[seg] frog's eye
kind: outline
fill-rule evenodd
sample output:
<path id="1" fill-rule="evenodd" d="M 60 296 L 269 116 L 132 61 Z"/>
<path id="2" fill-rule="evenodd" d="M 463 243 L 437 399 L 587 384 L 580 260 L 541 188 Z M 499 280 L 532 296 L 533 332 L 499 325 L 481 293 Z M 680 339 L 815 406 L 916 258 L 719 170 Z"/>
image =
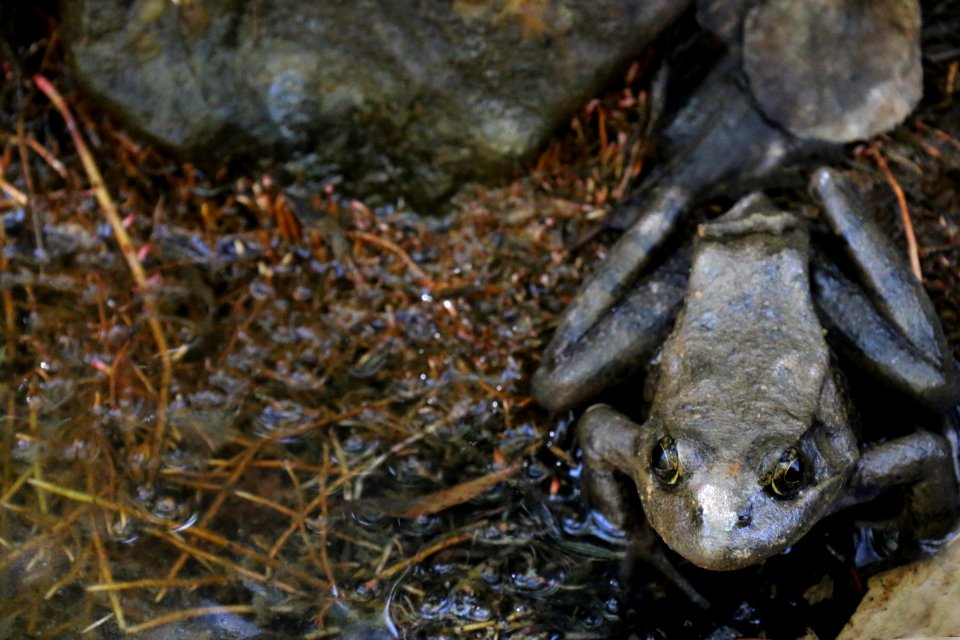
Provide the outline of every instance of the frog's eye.
<path id="1" fill-rule="evenodd" d="M 675 442 L 671 436 L 664 436 L 655 444 L 651 453 L 651 467 L 653 472 L 663 484 L 671 485 L 675 484 L 678 480 L 680 476 L 680 466 L 678 452 Z"/>
<path id="2" fill-rule="evenodd" d="M 775 468 L 769 486 L 771 491 L 778 497 L 787 498 L 791 497 L 799 491 L 803 483 L 805 467 L 804 462 L 798 450 L 791 447 L 782 455 Z"/>

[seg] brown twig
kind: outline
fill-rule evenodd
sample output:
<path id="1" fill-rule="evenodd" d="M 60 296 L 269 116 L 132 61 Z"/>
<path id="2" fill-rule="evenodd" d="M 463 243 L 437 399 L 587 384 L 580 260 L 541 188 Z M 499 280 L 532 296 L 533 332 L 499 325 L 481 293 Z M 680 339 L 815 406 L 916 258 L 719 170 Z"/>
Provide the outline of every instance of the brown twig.
<path id="1" fill-rule="evenodd" d="M 184 530 L 184 533 L 227 550 L 235 554 L 260 563 L 274 570 L 287 573 L 316 589 L 325 589 L 329 586 L 326 582 L 307 573 L 285 564 L 281 561 L 267 556 L 257 551 L 212 532 L 206 530 L 197 526 L 193 526 Z"/>
<path id="2" fill-rule="evenodd" d="M 919 257 L 919 252 L 911 218 L 905 195 L 902 188 L 890 170 L 886 160 L 876 147 L 869 147 L 866 152 L 875 162 L 894 192 L 897 199 L 907 244 L 908 256 L 911 269 L 918 281 L 922 282 L 923 278 Z"/>
<path id="3" fill-rule="evenodd" d="M 447 538 L 431 546 L 424 549 L 410 557 L 387 568 L 380 572 L 374 577 L 364 583 L 364 588 L 368 589 L 372 589 L 381 581 L 389 578 L 408 567 L 418 564 L 427 558 L 445 549 L 462 543 L 471 540 L 474 536 L 471 534 L 459 534 Z"/>
<path id="4" fill-rule="evenodd" d="M 231 494 L 234 486 L 246 470 L 248 465 L 259 451 L 266 441 L 261 441 L 244 451 L 230 476 L 221 487 L 220 491 L 214 499 L 210 506 L 197 524 L 198 527 L 206 527 L 216 516 L 225 501 Z M 189 558 L 188 554 L 184 552 L 178 558 L 167 574 L 167 579 L 172 580 L 176 578 L 179 572 Z M 155 598 L 155 602 L 160 602 L 166 593 L 166 589 L 161 589 Z"/>
<path id="5" fill-rule="evenodd" d="M 288 527 L 277 539 L 271 547 L 267 555 L 274 559 L 290 537 L 298 530 L 302 529 L 303 523 L 308 516 L 320 503 L 320 498 L 323 494 L 322 490 L 320 496 L 316 497 L 312 502 L 305 506 L 301 504 L 299 509 L 295 511 L 291 510 L 286 515 L 291 519 L 291 523 Z M 292 471 L 287 474 L 295 484 L 298 491 L 298 497 L 302 499 L 302 487 L 300 487 L 295 475 Z"/>
<path id="6" fill-rule="evenodd" d="M 145 579 L 123 582 L 104 583 L 88 585 L 85 590 L 92 593 L 161 587 L 170 588 L 178 587 L 192 589 L 203 586 L 222 584 L 229 582 L 231 577 L 223 575 L 213 575 L 200 578 L 181 579 L 170 581 L 162 579 Z"/>
<path id="7" fill-rule="evenodd" d="M 127 628 L 127 633 L 132 634 L 138 633 L 176 622 L 207 616 L 221 615 L 226 613 L 237 614 L 256 614 L 256 607 L 249 605 L 222 605 L 220 606 L 202 607 L 198 608 L 179 610 Z"/>
<path id="8" fill-rule="evenodd" d="M 4 347 L 6 357 L 12 357 L 15 353 L 17 341 L 16 339 L 17 333 L 16 317 L 13 298 L 13 293 L 9 287 L 5 287 L 0 295 L 2 299 L 5 338 Z M 10 270 L 6 252 L 7 240 L 5 226 L 0 223 L 0 277 L 6 276 Z M 5 435 L 2 442 L 4 450 L 0 457 L 0 466 L 11 471 L 13 466 L 9 464 L 9 457 L 12 450 L 7 439 L 14 430 L 9 428 L 4 430 Z M 9 394 L 6 418 L 11 421 L 15 415 L 14 410 L 13 394 Z M 6 482 L 6 474 L 0 473 L 0 481 Z"/>
<path id="9" fill-rule="evenodd" d="M 35 535 L 9 552 L 4 555 L 0 556 L 0 573 L 20 558 L 37 548 L 43 546 L 48 540 L 57 536 L 62 532 L 66 530 L 70 530 L 75 525 L 75 521 L 82 515 L 89 512 L 85 509 L 76 509 L 64 515 L 45 535 Z"/>
<path id="10" fill-rule="evenodd" d="M 39 441 L 40 433 L 38 417 L 39 410 L 36 403 L 30 403 L 28 407 L 28 422 L 30 434 Z M 36 456 L 33 460 L 32 465 L 34 478 L 39 481 L 43 481 L 43 461 L 41 456 Z M 42 488 L 35 487 L 39 509 L 41 513 L 46 514 L 48 509 L 46 495 Z"/>
<path id="11" fill-rule="evenodd" d="M 262 584 L 267 584 L 291 594 L 304 596 L 304 592 L 269 575 L 257 572 L 235 563 L 214 553 L 205 551 L 195 546 L 189 544 L 167 532 L 147 527 L 143 532 L 168 543 L 180 550 L 187 558 L 192 557 L 204 562 L 222 567 L 235 574 Z M 164 592 L 173 583 L 168 580 L 161 581 L 165 585 Z"/>
<path id="12" fill-rule="evenodd" d="M 472 499 L 515 474 L 522 467 L 518 463 L 477 478 L 473 478 L 451 487 L 444 488 L 421 497 L 397 511 L 395 515 L 405 518 L 415 518 L 434 514 Z"/>
<path id="13" fill-rule="evenodd" d="M 22 141 L 27 147 L 33 151 L 42 159 L 65 181 L 69 180 L 69 175 L 63 163 L 59 160 L 49 151 L 32 138 L 28 137 Z M 20 140 L 19 136 L 14 136 L 12 139 L 13 142 L 19 144 Z"/>
<path id="14" fill-rule="evenodd" d="M 70 569 L 67 573 L 56 580 L 47 590 L 44 595 L 44 600 L 49 600 L 58 594 L 66 587 L 79 579 L 80 574 L 87 569 L 87 561 L 92 552 L 89 546 L 83 548 L 78 557 L 72 557 L 72 563 Z"/>
<path id="15" fill-rule="evenodd" d="M 327 471 L 330 467 L 329 447 L 324 445 L 323 456 L 323 469 L 318 480 L 319 486 L 319 497 L 321 501 L 321 516 L 325 525 L 320 531 L 321 539 L 320 543 L 321 557 L 321 563 L 328 581 L 331 586 L 331 590 L 336 589 L 336 581 L 329 561 L 327 549 L 327 528 L 326 524 L 329 520 L 328 504 L 327 499 L 328 493 L 327 482 L 328 476 Z"/>
<path id="16" fill-rule="evenodd" d="M 113 579 L 108 556 L 104 547 L 98 526 L 95 520 L 95 515 L 90 513 L 90 529 L 94 547 L 100 568 L 100 579 L 107 585 L 113 584 Z M 117 624 L 121 631 L 126 631 L 126 624 L 122 608 L 116 592 L 110 591 L 108 595 Z M 92 467 L 88 467 L 87 479 L 88 491 L 93 492 L 93 482 Z"/>
<path id="17" fill-rule="evenodd" d="M 346 235 L 358 242 L 364 242 L 378 247 L 396 255 L 407 267 L 410 271 L 420 282 L 423 286 L 432 291 L 436 289 L 436 284 L 420 266 L 411 258 L 409 254 L 396 244 L 389 240 L 368 232 L 360 231 L 350 231 Z"/>
<path id="18" fill-rule="evenodd" d="M 43 226 L 39 220 L 38 213 L 33 205 L 35 198 L 34 182 L 24 139 L 25 123 L 25 109 L 21 109 L 17 123 L 17 144 L 21 165 L 22 176 L 27 189 L 27 201 L 25 206 L 31 217 L 36 247 L 40 252 L 44 252 L 43 239 Z"/>
<path id="19" fill-rule="evenodd" d="M 173 533 L 150 528 L 147 532 L 172 544 L 183 552 L 181 557 L 169 573 L 167 578 L 156 581 L 156 586 L 161 587 L 160 595 L 164 595 L 169 587 L 178 585 L 176 574 L 188 558 L 192 556 L 227 568 L 242 576 L 265 583 L 270 583 L 291 593 L 298 592 L 294 587 L 283 585 L 265 575 L 244 569 L 237 564 L 208 552 L 202 551 L 180 540 Z M 316 578 L 302 571 L 289 567 L 278 561 L 202 528 L 202 524 L 188 528 L 185 533 L 229 551 L 261 563 L 276 571 L 283 571 L 316 589 L 324 589 L 328 586 L 324 581 Z M 132 511 L 119 504 L 100 498 L 93 494 L 92 490 L 85 493 L 31 478 L 26 481 L 35 486 L 78 502 L 99 506 L 110 510 L 128 514 L 147 522 L 164 525 L 168 523 L 146 512 Z M 110 575 L 105 552 L 101 554 L 98 548 L 98 556 L 103 566 L 102 577 L 104 583 L 108 585 L 114 584 Z M 100 589 L 112 593 L 118 589 L 108 586 Z M 237 466 L 241 471 L 245 468 L 243 456 Z M 255 449 L 244 453 L 250 457 Z"/>
<path id="20" fill-rule="evenodd" d="M 63 117 L 87 175 L 96 198 L 108 221 L 134 280 L 141 293 L 148 323 L 156 345 L 162 368 L 157 407 L 153 451 L 154 460 L 158 459 L 162 451 L 167 426 L 169 393 L 172 376 L 172 366 L 167 339 L 160 322 L 156 301 L 135 247 L 123 224 L 119 213 L 99 170 L 67 105 L 52 83 L 39 74 L 33 78 L 38 89 L 46 95 Z M 153 479 L 158 465 L 151 465 L 148 478 Z"/>
<path id="21" fill-rule="evenodd" d="M 0 177 L 0 188 L 7 196 L 11 200 L 18 206 L 25 207 L 29 201 L 27 194 L 17 188 L 4 179 Z"/>

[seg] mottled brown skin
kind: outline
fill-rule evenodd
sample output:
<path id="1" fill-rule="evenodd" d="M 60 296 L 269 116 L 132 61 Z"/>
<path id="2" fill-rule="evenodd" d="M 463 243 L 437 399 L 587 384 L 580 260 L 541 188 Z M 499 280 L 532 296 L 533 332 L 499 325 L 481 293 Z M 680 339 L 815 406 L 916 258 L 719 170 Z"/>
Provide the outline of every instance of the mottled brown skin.
<path id="1" fill-rule="evenodd" d="M 760 562 L 797 542 L 814 524 L 837 509 L 873 498 L 890 486 L 909 485 L 908 511 L 917 536 L 944 536 L 958 511 L 957 486 L 948 445 L 941 436 L 923 431 L 859 452 L 844 388 L 820 318 L 882 381 L 907 391 L 929 406 L 942 407 L 957 400 L 955 367 L 925 293 L 835 174 L 823 169 L 814 175 L 814 188 L 823 200 L 829 225 L 848 242 L 849 253 L 869 294 L 835 270 L 811 270 L 807 230 L 800 219 L 775 209 L 761 196 L 748 196 L 724 216 L 701 227 L 690 266 L 686 292 L 672 303 L 676 319 L 651 374 L 652 400 L 645 423 L 639 425 L 607 405 L 588 408 L 577 428 L 584 454 L 586 491 L 597 508 L 616 525 L 627 522 L 627 507 L 617 474 L 631 478 L 638 488 L 646 520 L 671 548 L 701 567 L 719 570 L 737 569 Z M 583 383 L 594 392 L 608 382 L 603 370 L 629 371 L 641 356 L 651 357 L 650 336 L 662 330 L 663 318 L 653 319 L 636 291 L 656 289 L 675 297 L 676 283 L 650 275 L 635 290 L 601 267 L 568 311 L 534 379 L 534 394 L 539 402 L 557 411 L 582 401 L 577 385 Z M 772 478 L 787 451 L 802 460 L 802 480 L 788 495 L 779 495 Z M 665 481 L 653 467 L 659 443 L 667 436 L 675 443 L 679 471 L 674 482 Z M 623 300 L 600 309 L 589 307 L 599 298 L 591 290 L 624 291 Z M 658 245 L 667 232 L 648 224 L 658 236 L 645 245 Z M 631 309 L 644 309 L 637 320 Z"/>

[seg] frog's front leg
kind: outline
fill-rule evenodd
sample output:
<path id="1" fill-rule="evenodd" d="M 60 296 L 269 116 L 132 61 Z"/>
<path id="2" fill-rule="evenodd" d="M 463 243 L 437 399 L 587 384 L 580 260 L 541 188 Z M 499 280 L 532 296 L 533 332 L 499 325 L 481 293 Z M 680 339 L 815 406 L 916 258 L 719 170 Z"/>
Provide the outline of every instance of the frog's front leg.
<path id="1" fill-rule="evenodd" d="M 659 248 L 674 229 L 687 202 L 687 194 L 678 188 L 653 189 L 641 216 L 620 238 L 594 273 L 582 286 L 562 316 L 533 380 L 533 394 L 538 403 L 554 412 L 575 406 L 619 381 L 652 353 L 674 318 L 683 298 L 685 282 L 683 258 L 675 257 L 644 278 L 641 274 L 649 266 L 652 252 Z"/>
<path id="2" fill-rule="evenodd" d="M 623 485 L 616 475 L 621 474 L 632 479 L 642 426 L 606 405 L 592 405 L 577 422 L 577 432 L 583 454 L 583 486 L 591 505 L 596 509 L 612 524 L 620 528 L 629 522 L 632 510 Z M 631 540 L 631 551 L 638 557 L 654 567 L 679 588 L 698 606 L 708 608 L 709 604 L 677 570 L 664 552 L 658 538 L 648 524 L 642 527 L 630 526 Z"/>
<path id="3" fill-rule="evenodd" d="M 879 377 L 933 407 L 942 408 L 955 403 L 960 395 L 957 382 L 956 367 L 933 307 L 921 284 L 906 267 L 903 259 L 864 209 L 848 183 L 836 172 L 825 168 L 817 171 L 812 178 L 812 185 L 823 204 L 826 219 L 832 229 L 844 242 L 845 248 L 856 268 L 860 286 L 850 281 L 836 268 L 814 264 L 813 278 L 819 306 L 828 327 L 852 353 Z"/>
<path id="4" fill-rule="evenodd" d="M 577 433 L 583 453 L 584 471 L 583 486 L 591 505 L 601 512 L 613 525 L 623 528 L 629 512 L 622 483 L 616 477 L 617 472 L 632 478 L 632 469 L 635 465 L 641 426 L 607 405 L 592 405 L 577 422 Z"/>
<path id="5" fill-rule="evenodd" d="M 876 445 L 865 451 L 848 483 L 847 497 L 838 504 L 839 508 L 870 501 L 888 489 L 900 486 L 907 487 L 906 508 L 913 534 L 920 540 L 938 540 L 950 532 L 960 512 L 960 497 L 949 445 L 945 438 L 926 431 L 922 431 Z"/>

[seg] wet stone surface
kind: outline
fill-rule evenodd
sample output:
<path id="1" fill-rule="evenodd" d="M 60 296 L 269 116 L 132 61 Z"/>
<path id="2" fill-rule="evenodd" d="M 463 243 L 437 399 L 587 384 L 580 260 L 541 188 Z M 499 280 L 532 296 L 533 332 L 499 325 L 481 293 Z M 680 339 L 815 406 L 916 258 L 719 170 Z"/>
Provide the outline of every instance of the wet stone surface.
<path id="1" fill-rule="evenodd" d="M 640 5 L 622 0 L 401 2 L 302 3 L 298 2 L 232 3 L 198 0 L 182 3 L 165 0 L 102 0 L 63 4 L 62 34 L 76 75 L 87 89 L 135 129 L 192 161 L 215 162 L 272 158 L 282 164 L 297 152 L 294 171 L 319 175 L 346 174 L 354 191 L 383 200 L 400 195 L 419 204 L 437 202 L 466 180 L 509 174 L 538 150 L 563 121 L 689 6 L 690 0 L 649 0 Z"/>

